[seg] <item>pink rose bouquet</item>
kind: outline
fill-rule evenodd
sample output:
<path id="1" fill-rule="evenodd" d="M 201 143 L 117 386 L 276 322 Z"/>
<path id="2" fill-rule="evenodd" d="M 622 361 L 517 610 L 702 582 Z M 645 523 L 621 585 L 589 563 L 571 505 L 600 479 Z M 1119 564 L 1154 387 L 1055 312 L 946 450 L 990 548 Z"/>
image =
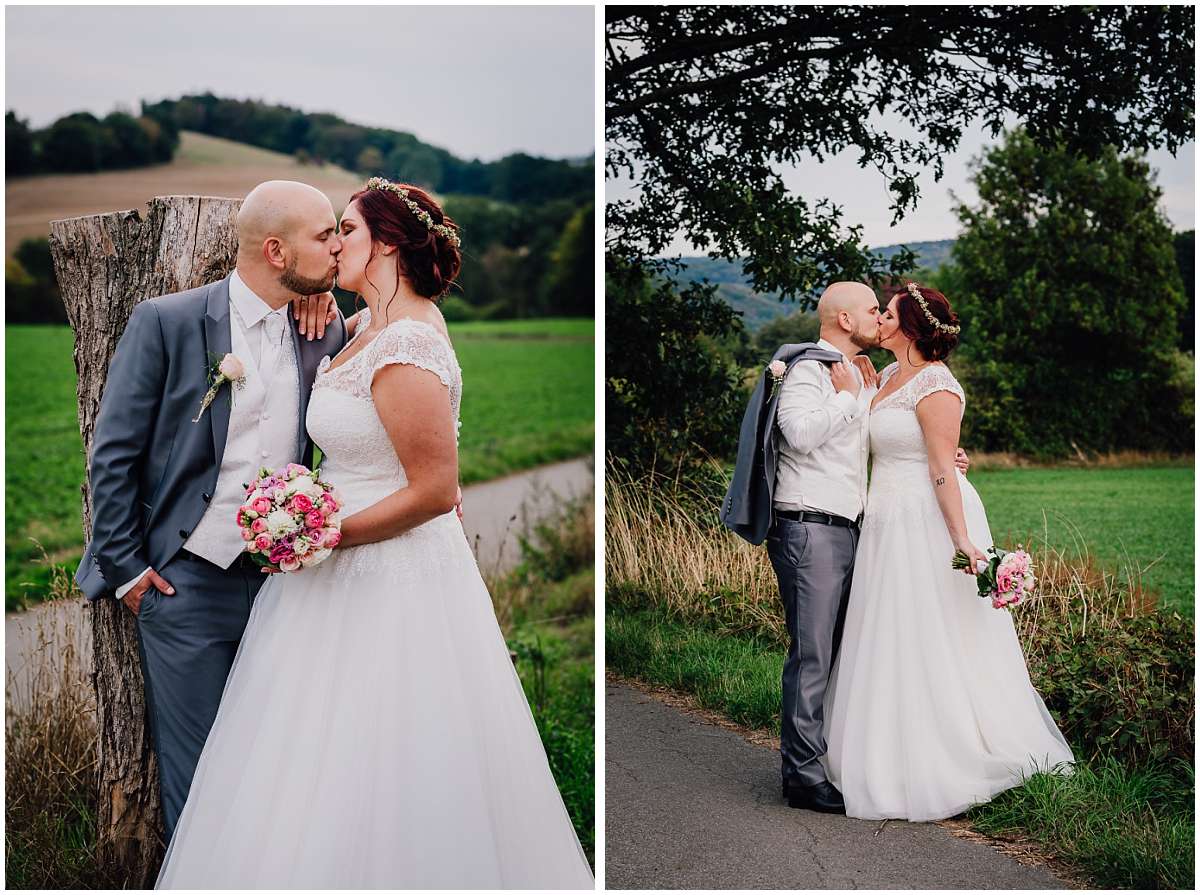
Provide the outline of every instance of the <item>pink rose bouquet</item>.
<path id="1" fill-rule="evenodd" d="M 260 567 L 289 572 L 317 565 L 328 557 L 341 540 L 340 497 L 331 484 L 321 479 L 319 470 L 311 471 L 302 465 L 291 463 L 277 470 L 260 469 L 257 480 L 247 485 L 245 500 L 237 512 L 237 521 L 246 550 Z"/>
<path id="2" fill-rule="evenodd" d="M 1016 551 L 1006 551 L 993 547 L 987 550 L 988 560 L 976 574 L 979 596 L 991 599 L 993 607 L 998 609 L 1016 605 L 1032 595 L 1036 583 L 1030 555 L 1019 546 Z M 964 569 L 968 567 L 969 558 L 959 550 L 952 559 L 952 569 Z"/>

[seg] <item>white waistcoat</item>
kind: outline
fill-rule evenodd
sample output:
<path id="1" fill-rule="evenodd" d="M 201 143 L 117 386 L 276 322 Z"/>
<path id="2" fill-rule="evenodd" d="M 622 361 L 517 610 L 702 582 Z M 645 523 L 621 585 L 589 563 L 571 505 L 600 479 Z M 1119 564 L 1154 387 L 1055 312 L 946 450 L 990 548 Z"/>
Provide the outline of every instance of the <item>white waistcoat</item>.
<path id="1" fill-rule="evenodd" d="M 261 466 L 273 469 L 300 460 L 299 371 L 292 335 L 285 330 L 276 368 L 269 372 L 269 389 L 264 383 L 264 376 L 255 364 L 240 317 L 230 303 L 231 352 L 244 363 L 246 386 L 231 392 L 233 401 L 226 441 L 213 498 L 197 526 L 183 545 L 184 549 L 227 569 L 243 550 L 244 543 L 237 524 L 236 515 L 245 498 L 244 485 L 256 479 Z M 214 402 L 230 400 L 229 386 L 222 388 Z"/>

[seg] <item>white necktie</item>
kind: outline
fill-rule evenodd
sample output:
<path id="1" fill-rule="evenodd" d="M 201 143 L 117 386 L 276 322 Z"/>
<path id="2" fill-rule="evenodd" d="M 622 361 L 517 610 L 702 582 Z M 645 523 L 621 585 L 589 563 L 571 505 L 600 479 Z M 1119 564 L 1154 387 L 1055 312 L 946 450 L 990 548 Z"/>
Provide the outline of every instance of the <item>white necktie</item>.
<path id="1" fill-rule="evenodd" d="M 286 323 L 285 321 L 286 307 L 268 314 L 263 320 L 264 330 L 260 362 L 259 366 L 262 380 L 269 385 L 279 364 Z"/>

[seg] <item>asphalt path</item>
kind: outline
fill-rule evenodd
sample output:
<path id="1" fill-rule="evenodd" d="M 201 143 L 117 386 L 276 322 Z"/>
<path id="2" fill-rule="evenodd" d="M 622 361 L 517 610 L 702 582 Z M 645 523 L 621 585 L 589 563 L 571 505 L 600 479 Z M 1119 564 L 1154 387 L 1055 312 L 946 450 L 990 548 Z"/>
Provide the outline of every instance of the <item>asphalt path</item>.
<path id="1" fill-rule="evenodd" d="M 865 821 L 789 808 L 781 798 L 777 752 L 624 684 L 607 682 L 605 717 L 605 882 L 608 889 L 1053 889 L 1071 887 L 1043 866 L 1028 866 L 982 842 L 957 837 L 938 824 Z"/>

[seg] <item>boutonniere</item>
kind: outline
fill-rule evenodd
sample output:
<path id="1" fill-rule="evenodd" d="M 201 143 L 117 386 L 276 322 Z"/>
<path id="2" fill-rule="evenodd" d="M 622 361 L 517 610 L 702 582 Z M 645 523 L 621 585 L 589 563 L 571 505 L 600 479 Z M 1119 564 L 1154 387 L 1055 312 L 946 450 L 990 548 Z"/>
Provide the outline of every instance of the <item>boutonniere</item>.
<path id="1" fill-rule="evenodd" d="M 773 398 L 780 388 L 787 370 L 786 364 L 780 360 L 773 360 L 767 367 L 767 372 L 772 376 L 772 386 L 769 398 Z"/>
<path id="2" fill-rule="evenodd" d="M 221 358 L 210 356 L 210 367 L 208 371 L 208 379 L 210 387 L 204 396 L 197 417 L 191 421 L 196 424 L 215 398 L 219 390 L 224 384 L 230 383 L 232 389 L 241 389 L 245 384 L 245 371 L 243 363 L 234 354 L 230 353 Z"/>

